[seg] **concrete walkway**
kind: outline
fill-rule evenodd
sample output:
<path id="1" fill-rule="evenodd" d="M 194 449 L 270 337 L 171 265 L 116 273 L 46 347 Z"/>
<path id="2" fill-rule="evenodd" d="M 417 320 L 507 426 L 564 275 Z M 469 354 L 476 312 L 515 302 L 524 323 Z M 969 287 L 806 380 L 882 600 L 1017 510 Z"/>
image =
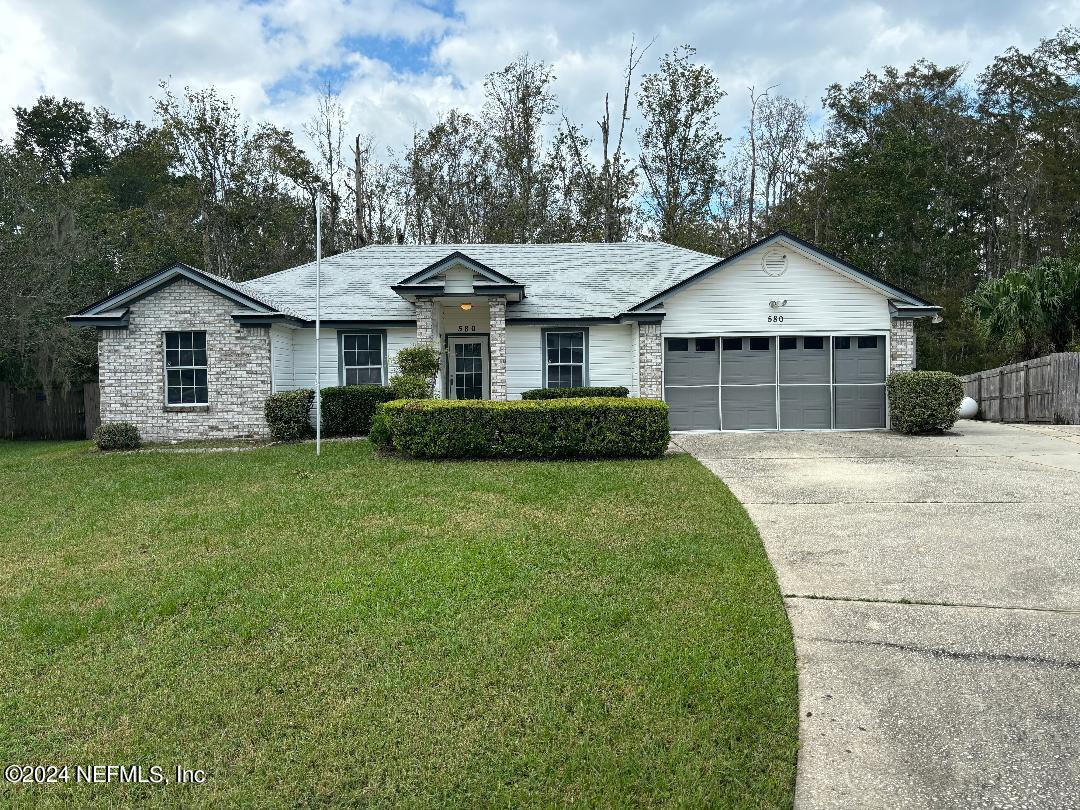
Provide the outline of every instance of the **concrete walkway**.
<path id="1" fill-rule="evenodd" d="M 775 569 L 793 627 L 800 674 L 801 746 L 796 797 L 797 807 L 1080 807 L 1080 427 L 1018 426 L 963 422 L 943 437 L 904 437 L 891 433 L 681 434 L 675 440 L 723 479 L 744 504 L 758 526 Z"/>

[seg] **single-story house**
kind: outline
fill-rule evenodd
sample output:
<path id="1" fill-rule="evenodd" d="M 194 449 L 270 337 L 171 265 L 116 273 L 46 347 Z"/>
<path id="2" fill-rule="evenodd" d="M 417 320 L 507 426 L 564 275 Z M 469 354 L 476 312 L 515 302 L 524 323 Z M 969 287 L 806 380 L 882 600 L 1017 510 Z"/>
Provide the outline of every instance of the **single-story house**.
<path id="1" fill-rule="evenodd" d="M 632 395 L 667 400 L 674 430 L 787 430 L 882 429 L 889 424 L 884 382 L 888 372 L 912 369 L 915 357 L 913 319 L 938 316 L 939 308 L 785 232 L 778 232 L 725 259 L 658 242 L 576 244 L 373 245 L 323 259 L 321 273 L 319 364 L 322 385 L 385 384 L 395 372 L 396 351 L 419 342 L 437 344 L 445 354 L 436 394 L 448 398 L 516 399 L 527 389 L 552 386 L 626 386 Z M 272 392 L 315 387 L 316 266 L 312 263 L 238 283 L 180 264 L 159 271 L 69 317 L 72 324 L 98 329 L 102 421 L 133 421 L 147 440 L 266 435 L 263 400 Z"/>

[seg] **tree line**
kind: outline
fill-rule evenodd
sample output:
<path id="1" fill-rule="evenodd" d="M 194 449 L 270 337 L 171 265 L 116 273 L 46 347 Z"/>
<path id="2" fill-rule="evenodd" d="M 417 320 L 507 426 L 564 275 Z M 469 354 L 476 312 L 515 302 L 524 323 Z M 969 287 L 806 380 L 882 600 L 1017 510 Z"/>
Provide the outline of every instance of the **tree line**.
<path id="1" fill-rule="evenodd" d="M 1048 259 L 1075 268 L 1080 249 L 1080 31 L 1067 27 L 1028 51 L 1010 48 L 970 80 L 962 66 L 938 66 L 922 59 L 906 69 L 890 67 L 826 88 L 819 111 L 770 87 L 727 88 L 689 45 L 664 54 L 651 74 L 640 70 L 650 45 L 630 44 L 619 89 L 597 100 L 595 122 L 576 122 L 560 107 L 553 67 L 524 55 L 487 77 L 480 111 L 447 110 L 397 154 L 362 130 L 376 122 L 349 122 L 340 99 L 326 89 L 301 134 L 247 120 L 215 88 L 158 89 L 152 122 L 136 122 L 74 100 L 41 96 L 32 106 L 15 108 L 16 136 L 0 145 L 0 382 L 51 387 L 95 377 L 94 336 L 67 329 L 63 316 L 177 259 L 238 281 L 302 263 L 313 256 L 315 195 L 324 195 L 323 244 L 327 255 L 373 243 L 612 241 L 654 238 L 716 255 L 728 255 L 777 228 L 787 229 L 887 280 L 945 306 L 943 324 L 919 324 L 919 365 L 963 372 L 1077 340 L 1076 324 L 1059 315 L 1054 331 L 987 328 L 988 318 L 1016 308 L 1001 293 L 1026 289 L 1017 278 Z M 718 113 L 732 103 L 744 107 L 748 124 L 739 132 L 722 132 Z M 1063 277 L 1057 265 L 1038 279 Z"/>

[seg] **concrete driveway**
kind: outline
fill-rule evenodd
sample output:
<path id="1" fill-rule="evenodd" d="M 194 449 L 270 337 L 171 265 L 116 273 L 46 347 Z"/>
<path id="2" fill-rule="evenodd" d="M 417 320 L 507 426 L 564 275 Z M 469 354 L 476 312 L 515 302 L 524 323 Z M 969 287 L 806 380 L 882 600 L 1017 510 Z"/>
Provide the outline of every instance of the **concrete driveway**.
<path id="1" fill-rule="evenodd" d="M 1080 427 L 1014 426 L 962 421 L 948 436 L 906 437 L 891 433 L 678 434 L 675 441 L 722 478 L 745 505 L 759 529 L 775 569 L 793 627 L 800 675 L 801 743 L 796 799 L 798 807 L 1080 807 Z"/>

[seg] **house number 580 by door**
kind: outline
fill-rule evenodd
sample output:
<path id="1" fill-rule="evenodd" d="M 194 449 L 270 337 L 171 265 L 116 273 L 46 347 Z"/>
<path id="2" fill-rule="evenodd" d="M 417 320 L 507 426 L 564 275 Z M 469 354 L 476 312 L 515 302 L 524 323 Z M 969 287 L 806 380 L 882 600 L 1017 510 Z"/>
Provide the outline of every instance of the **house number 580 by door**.
<path id="1" fill-rule="evenodd" d="M 767 318 L 767 322 L 772 323 L 782 323 L 784 320 L 784 315 L 768 315 Z"/>

